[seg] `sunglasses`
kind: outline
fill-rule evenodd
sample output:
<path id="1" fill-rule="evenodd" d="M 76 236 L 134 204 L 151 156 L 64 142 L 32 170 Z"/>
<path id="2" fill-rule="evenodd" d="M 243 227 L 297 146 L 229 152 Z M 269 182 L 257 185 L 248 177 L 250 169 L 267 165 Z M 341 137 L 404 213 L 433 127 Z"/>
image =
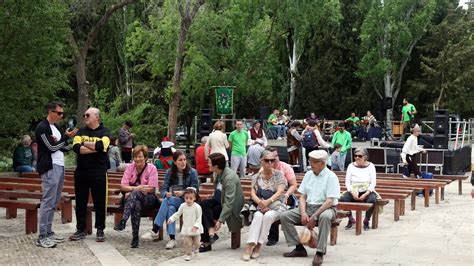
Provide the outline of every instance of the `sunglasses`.
<path id="1" fill-rule="evenodd" d="M 89 118 L 90 116 L 91 115 L 87 113 L 82 116 L 85 118 Z"/>
<path id="2" fill-rule="evenodd" d="M 275 159 L 263 159 L 264 162 L 269 163 L 274 163 L 275 161 Z"/>
<path id="3" fill-rule="evenodd" d="M 63 116 L 64 114 L 64 112 L 57 111 L 54 110 L 50 112 L 53 112 L 59 115 L 59 116 Z"/>
<path id="4" fill-rule="evenodd" d="M 365 156 L 361 155 L 354 155 L 355 158 L 362 158 Z"/>

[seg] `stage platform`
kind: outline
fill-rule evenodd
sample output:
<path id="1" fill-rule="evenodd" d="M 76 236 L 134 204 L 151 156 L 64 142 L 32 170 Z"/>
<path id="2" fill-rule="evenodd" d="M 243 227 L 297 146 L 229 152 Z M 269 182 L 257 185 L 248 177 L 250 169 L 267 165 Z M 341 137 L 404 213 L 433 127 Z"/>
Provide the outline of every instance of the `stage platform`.
<path id="1" fill-rule="evenodd" d="M 471 159 L 472 149 L 471 145 L 467 145 L 454 150 L 428 149 L 427 155 L 420 156 L 419 161 L 420 170 L 423 172 L 431 172 L 436 174 L 455 175 L 462 175 L 469 171 L 471 167 Z M 401 173 L 399 167 L 402 142 L 400 142 L 400 148 L 382 147 L 376 145 L 372 145 L 370 141 L 354 141 L 352 144 L 352 150 L 359 147 L 368 148 L 370 158 L 368 159 L 375 164 L 378 172 L 390 172 Z M 286 140 L 268 140 L 268 145 L 276 147 L 278 151 L 281 160 L 287 162 L 288 160 L 288 154 L 286 148 Z M 346 156 L 346 166 L 352 161 L 352 156 Z M 454 147 L 454 143 L 450 143 L 450 147 Z M 332 152 L 331 148 L 328 152 Z"/>

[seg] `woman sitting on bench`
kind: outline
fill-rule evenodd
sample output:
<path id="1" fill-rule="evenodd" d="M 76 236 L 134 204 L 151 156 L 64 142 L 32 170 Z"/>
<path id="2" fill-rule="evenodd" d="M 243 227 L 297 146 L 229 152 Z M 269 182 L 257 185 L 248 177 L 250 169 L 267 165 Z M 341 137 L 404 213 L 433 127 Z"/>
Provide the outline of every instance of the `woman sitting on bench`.
<path id="1" fill-rule="evenodd" d="M 259 257 L 262 245 L 267 238 L 272 223 L 278 220 L 281 212 L 288 210 L 285 204 L 286 200 L 284 193 L 286 185 L 286 180 L 281 171 L 272 168 L 276 159 L 274 153 L 267 150 L 263 150 L 261 157 L 262 170 L 252 178 L 251 199 L 258 205 L 257 210 L 254 214 L 252 222 L 250 226 L 247 244 L 242 259 L 247 262 L 251 258 L 255 259 Z"/>
<path id="2" fill-rule="evenodd" d="M 359 202 L 372 203 L 375 205 L 377 201 L 377 196 L 375 192 L 376 180 L 376 170 L 374 164 L 368 161 L 368 151 L 364 148 L 357 148 L 354 152 L 355 161 L 348 166 L 346 174 L 345 184 L 347 190 L 340 199 L 340 202 Z M 369 231 L 369 222 L 375 207 L 373 207 L 367 210 L 365 218 L 363 222 L 365 231 Z M 348 230 L 353 228 L 356 222 L 351 213 L 350 212 L 348 224 L 344 229 Z"/>
<path id="3" fill-rule="evenodd" d="M 161 190 L 161 198 L 163 199 L 159 210 L 154 220 L 153 229 L 142 236 L 142 239 L 153 240 L 158 240 L 159 236 L 158 232 L 163 223 L 173 215 L 184 201 L 183 197 L 185 188 L 190 187 L 194 187 L 198 192 L 199 188 L 199 182 L 197 172 L 194 168 L 191 168 L 183 151 L 178 150 L 173 153 L 173 164 L 171 168 L 167 170 L 164 179 L 163 186 Z M 167 232 L 171 240 L 166 244 L 166 249 L 173 249 L 177 243 L 175 237 L 175 223 L 173 222 L 167 226 Z"/>
<path id="4" fill-rule="evenodd" d="M 158 175 L 156 167 L 152 164 L 147 164 L 148 150 L 147 146 L 140 145 L 133 148 L 133 163 L 127 166 L 121 181 L 121 190 L 124 195 L 124 211 L 122 220 L 117 224 L 115 225 L 114 230 L 121 231 L 125 229 L 126 223 L 129 217 L 131 217 L 132 229 L 132 237 L 131 248 L 137 248 L 139 244 L 139 230 L 141 215 L 141 211 L 144 209 L 156 208 L 159 206 L 159 202 L 155 195 L 155 189 L 158 188 Z"/>

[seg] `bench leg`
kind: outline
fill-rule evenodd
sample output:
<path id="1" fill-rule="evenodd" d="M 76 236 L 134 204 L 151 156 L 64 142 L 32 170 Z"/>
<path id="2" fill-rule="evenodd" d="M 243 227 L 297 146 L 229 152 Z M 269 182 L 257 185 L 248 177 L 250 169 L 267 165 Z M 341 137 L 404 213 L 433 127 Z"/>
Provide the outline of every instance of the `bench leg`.
<path id="1" fill-rule="evenodd" d="M 31 210 L 27 210 L 29 209 L 25 210 L 26 218 L 25 220 L 26 234 L 33 234 L 37 232 L 38 224 L 38 218 L 37 209 Z"/>
<path id="2" fill-rule="evenodd" d="M 374 210 L 372 216 L 372 229 L 377 229 L 378 227 L 378 223 L 379 209 L 379 205 L 377 204 L 374 205 Z"/>
<path id="3" fill-rule="evenodd" d="M 158 238 L 159 240 L 163 240 L 163 233 L 164 235 L 163 231 L 164 233 L 163 227 L 160 227 L 158 234 L 159 234 Z"/>
<path id="4" fill-rule="evenodd" d="M 338 227 L 339 226 L 331 226 L 330 237 L 330 245 L 333 246 L 337 244 Z"/>
<path id="5" fill-rule="evenodd" d="M 123 217 L 123 213 L 115 213 L 114 216 L 114 224 L 117 224 L 121 222 L 119 221 L 121 221 Z"/>
<path id="6" fill-rule="evenodd" d="M 6 219 L 17 218 L 17 209 L 15 208 L 7 208 L 6 211 Z"/>
<path id="7" fill-rule="evenodd" d="M 441 196 L 440 196 L 442 201 L 444 201 L 445 187 L 441 187 Z"/>
<path id="8" fill-rule="evenodd" d="M 394 206 L 394 221 L 398 221 L 399 220 L 400 212 L 400 201 L 396 199 L 394 201 L 395 205 Z"/>
<path id="9" fill-rule="evenodd" d="M 356 213 L 356 235 L 360 235 L 362 231 L 362 212 L 361 210 L 357 210 Z"/>
<path id="10" fill-rule="evenodd" d="M 66 201 L 62 201 L 61 213 L 61 217 L 62 221 L 63 224 L 72 222 L 72 201 L 70 200 Z"/>
<path id="11" fill-rule="evenodd" d="M 92 235 L 92 211 L 89 211 L 88 209 L 86 216 L 86 228 L 85 233 L 90 235 L 91 233 Z"/>
<path id="12" fill-rule="evenodd" d="M 411 209 L 412 211 L 416 209 L 416 199 L 417 195 L 415 191 L 413 191 L 411 197 Z"/>
<path id="13" fill-rule="evenodd" d="M 439 204 L 440 202 L 440 190 L 441 189 L 437 188 L 435 190 L 435 204 Z"/>
<path id="14" fill-rule="evenodd" d="M 231 249 L 236 249 L 240 248 L 241 240 L 241 234 L 240 230 L 237 232 L 231 232 Z"/>
<path id="15" fill-rule="evenodd" d="M 429 207 L 429 189 L 424 189 L 424 207 Z"/>
<path id="16" fill-rule="evenodd" d="M 401 216 L 405 215 L 405 200 L 403 199 L 404 200 L 400 200 L 400 214 Z"/>
<path id="17" fill-rule="evenodd" d="M 458 194 L 461 195 L 462 195 L 462 181 L 460 178 L 458 181 Z"/>

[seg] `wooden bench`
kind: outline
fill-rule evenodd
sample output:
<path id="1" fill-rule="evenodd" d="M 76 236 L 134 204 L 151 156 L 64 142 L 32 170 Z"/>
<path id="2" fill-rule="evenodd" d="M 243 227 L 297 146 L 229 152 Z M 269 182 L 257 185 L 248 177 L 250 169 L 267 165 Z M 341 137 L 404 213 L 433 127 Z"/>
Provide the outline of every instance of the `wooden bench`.
<path id="1" fill-rule="evenodd" d="M 37 232 L 38 224 L 38 208 L 40 207 L 40 203 L 36 201 L 25 201 L 5 199 L 0 199 L 0 207 L 11 209 L 11 208 L 18 209 L 25 209 L 25 228 L 26 234 L 32 234 Z"/>

